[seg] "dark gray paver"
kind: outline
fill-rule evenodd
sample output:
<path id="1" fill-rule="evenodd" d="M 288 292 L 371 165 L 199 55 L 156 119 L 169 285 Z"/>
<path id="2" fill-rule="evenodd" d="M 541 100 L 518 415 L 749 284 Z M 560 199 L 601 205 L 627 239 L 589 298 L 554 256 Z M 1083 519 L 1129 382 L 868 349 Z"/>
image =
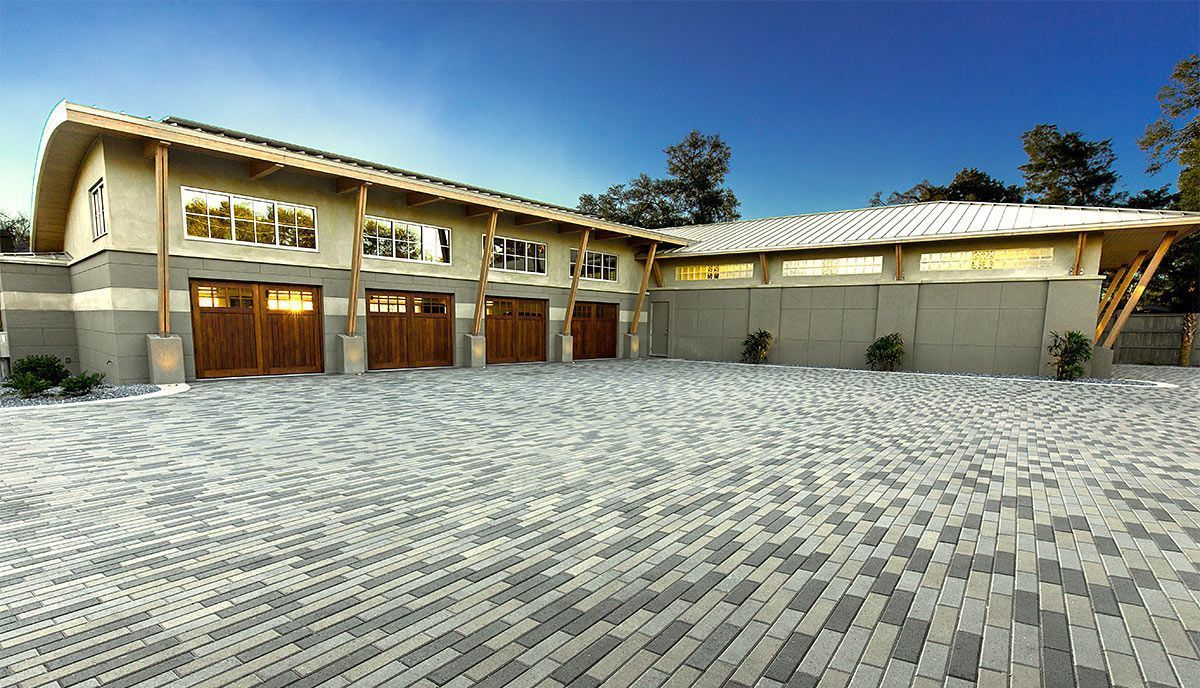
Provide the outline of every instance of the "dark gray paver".
<path id="1" fill-rule="evenodd" d="M 663 361 L 613 362 L 204 383 L 180 397 L 6 416 L 0 471 L 0 685 L 591 685 L 854 685 L 1195 685 L 1200 667 L 1200 370 L 1122 367 L 1119 374 L 1171 382 L 1176 388 L 1091 386 Z"/>

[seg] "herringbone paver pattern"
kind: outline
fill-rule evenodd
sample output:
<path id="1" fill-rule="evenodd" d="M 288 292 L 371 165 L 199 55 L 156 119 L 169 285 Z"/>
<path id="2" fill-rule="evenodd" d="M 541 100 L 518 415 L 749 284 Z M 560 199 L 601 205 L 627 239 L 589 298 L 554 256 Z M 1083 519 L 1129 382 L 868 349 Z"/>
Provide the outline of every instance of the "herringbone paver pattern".
<path id="1" fill-rule="evenodd" d="M 200 384 L 183 396 L 4 417 L 0 502 L 0 684 L 83 686 L 535 685 L 1058 686 L 1200 686 L 1200 372 L 1128 367 L 1122 374 L 1171 379 L 1179 389 L 1135 388 L 652 361 L 502 367 Z"/>

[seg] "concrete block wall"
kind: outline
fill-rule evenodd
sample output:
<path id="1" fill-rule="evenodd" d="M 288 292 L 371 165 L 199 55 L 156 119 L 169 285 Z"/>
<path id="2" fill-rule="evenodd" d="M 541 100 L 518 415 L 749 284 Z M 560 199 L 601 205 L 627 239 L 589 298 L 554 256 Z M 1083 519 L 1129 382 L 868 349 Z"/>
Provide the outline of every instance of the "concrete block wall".
<path id="1" fill-rule="evenodd" d="M 779 287 L 770 285 L 721 289 L 657 289 L 650 294 L 651 302 L 668 302 L 670 329 L 668 356 L 688 359 L 735 361 L 741 356 L 741 341 L 748 332 L 760 327 L 773 333 L 777 339 L 767 361 L 781 364 L 865 368 L 865 350 L 875 338 L 900 331 L 907 350 L 904 368 L 934 371 L 1041 375 L 1049 372 L 1047 348 L 1051 331 L 1079 330 L 1091 335 L 1100 286 L 1100 278 L 1070 278 L 831 286 Z"/>
<path id="2" fill-rule="evenodd" d="M 25 356 L 39 354 L 52 354 L 63 360 L 72 372 L 80 372 L 80 358 L 76 335 L 76 321 L 72 305 L 70 273 L 65 264 L 58 261 L 5 257 L 0 260 L 0 327 L 7 341 L 10 360 L 14 361 Z"/>

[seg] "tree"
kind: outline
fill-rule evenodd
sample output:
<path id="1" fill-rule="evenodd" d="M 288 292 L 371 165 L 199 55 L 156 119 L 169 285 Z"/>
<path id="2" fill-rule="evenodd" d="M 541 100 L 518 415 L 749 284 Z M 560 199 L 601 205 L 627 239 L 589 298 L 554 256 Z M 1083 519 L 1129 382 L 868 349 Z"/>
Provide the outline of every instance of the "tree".
<path id="1" fill-rule="evenodd" d="M 877 191 L 870 201 L 870 205 L 874 206 L 946 200 L 961 201 L 1004 202 L 1019 203 L 1024 199 L 1020 186 L 1009 185 L 974 167 L 963 167 L 946 186 L 935 185 L 926 178 L 906 191 L 894 191 L 885 202 L 881 199 L 881 193 Z"/>
<path id="2" fill-rule="evenodd" d="M 1200 54 L 1192 54 L 1179 62 L 1173 69 L 1169 82 L 1159 90 L 1157 96 L 1162 114 L 1159 119 L 1149 125 L 1138 142 L 1139 147 L 1148 152 L 1147 171 L 1155 175 L 1171 162 L 1178 162 L 1181 166 L 1178 183 L 1180 195 L 1179 210 L 1200 211 Z"/>
<path id="3" fill-rule="evenodd" d="M 1180 198 L 1179 193 L 1172 193 L 1168 184 L 1161 187 L 1145 189 L 1133 196 L 1129 197 L 1125 204 L 1126 207 L 1138 209 L 1161 209 L 1168 210 L 1177 209 Z"/>
<path id="4" fill-rule="evenodd" d="M 13 252 L 25 252 L 30 250 L 29 244 L 31 231 L 29 219 L 24 214 L 0 211 L 0 253 Z"/>
<path id="5" fill-rule="evenodd" d="M 1147 127 L 1138 144 L 1148 155 L 1147 171 L 1153 174 L 1160 172 L 1171 162 L 1177 162 L 1181 167 L 1178 179 L 1178 193 L 1170 196 L 1171 202 L 1155 206 L 1135 206 L 1200 211 L 1200 54 L 1192 54 L 1176 64 L 1166 85 L 1157 94 L 1162 116 Z M 1200 236 L 1194 235 L 1175 241 L 1147 288 L 1146 303 L 1159 305 L 1174 312 L 1193 313 L 1200 311 Z M 1186 360 L 1183 347 L 1189 348 L 1195 335 L 1195 317 L 1185 317 L 1181 341 L 1180 363 Z M 1143 191 L 1139 198 L 1150 192 L 1156 198 L 1165 201 L 1167 186 L 1160 189 Z"/>
<path id="6" fill-rule="evenodd" d="M 695 224 L 707 224 L 740 219 L 737 209 L 740 204 L 733 191 L 723 186 L 728 173 L 731 150 L 718 134 L 705 135 L 693 129 L 681 142 L 663 149 L 667 156 L 667 178 L 653 178 L 644 173 L 627 183 L 614 185 L 599 195 L 585 194 L 580 196 L 578 208 L 581 212 L 609 220 L 653 229 Z"/>
<path id="7" fill-rule="evenodd" d="M 1056 125 L 1040 124 L 1022 135 L 1023 146 L 1029 161 L 1020 167 L 1025 177 L 1025 189 L 1032 201 L 1038 203 L 1092 206 L 1118 206 L 1124 195 L 1113 190 L 1120 176 L 1113 169 L 1115 158 L 1111 139 L 1090 141 L 1083 138 L 1081 132 L 1061 132 Z"/>

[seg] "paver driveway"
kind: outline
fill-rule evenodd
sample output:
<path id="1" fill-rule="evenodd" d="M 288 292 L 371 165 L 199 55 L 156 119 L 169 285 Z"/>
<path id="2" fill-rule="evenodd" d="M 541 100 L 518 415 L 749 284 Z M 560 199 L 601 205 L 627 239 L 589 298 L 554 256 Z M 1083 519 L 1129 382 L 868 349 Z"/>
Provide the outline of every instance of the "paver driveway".
<path id="1" fill-rule="evenodd" d="M 1200 448 L 1200 370 L 1124 369 L 1123 374 L 1173 379 L 1181 388 L 1130 388 L 657 361 L 611 362 L 208 383 L 173 398 L 3 415 L 0 530 L 0 683 L 27 685 L 559 685 L 1038 685 L 1200 685 Z"/>

